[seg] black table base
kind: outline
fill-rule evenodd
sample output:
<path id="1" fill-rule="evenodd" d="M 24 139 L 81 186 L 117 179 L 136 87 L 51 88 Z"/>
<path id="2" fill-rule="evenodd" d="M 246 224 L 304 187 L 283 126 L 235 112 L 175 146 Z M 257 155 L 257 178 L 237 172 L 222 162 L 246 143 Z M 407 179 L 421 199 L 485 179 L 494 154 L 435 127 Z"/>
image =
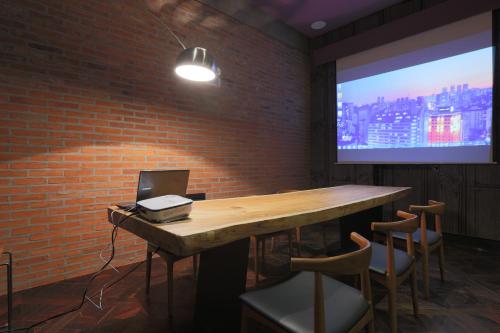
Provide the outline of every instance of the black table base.
<path id="1" fill-rule="evenodd" d="M 241 305 L 239 297 L 245 291 L 250 239 L 246 238 L 220 247 L 207 250 L 201 253 L 199 271 L 196 294 L 194 332 L 199 333 L 212 333 L 239 332 L 240 328 L 241 314 Z"/>

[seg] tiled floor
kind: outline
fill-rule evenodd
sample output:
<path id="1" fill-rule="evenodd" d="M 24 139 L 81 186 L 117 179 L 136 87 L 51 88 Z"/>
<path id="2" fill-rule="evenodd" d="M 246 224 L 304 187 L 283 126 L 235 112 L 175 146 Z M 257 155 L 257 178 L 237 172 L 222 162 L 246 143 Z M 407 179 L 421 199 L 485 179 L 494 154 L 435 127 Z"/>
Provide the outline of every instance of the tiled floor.
<path id="1" fill-rule="evenodd" d="M 420 300 L 420 316 L 417 320 L 412 313 L 409 285 L 403 285 L 400 289 L 398 303 L 400 307 L 398 320 L 400 332 L 466 332 L 471 333 L 500 332 L 500 243 L 448 235 L 445 239 L 446 251 L 446 283 L 440 283 L 436 257 L 431 259 L 431 293 L 429 301 Z M 55 320 L 35 330 L 35 332 L 164 332 L 189 332 L 191 327 L 194 296 L 191 259 L 185 259 L 175 265 L 175 319 L 170 323 L 167 316 L 165 275 L 166 265 L 159 259 L 155 259 L 153 265 L 151 296 L 147 298 L 144 292 L 144 265 L 106 293 L 102 311 L 86 303 L 82 310 Z M 22 327 L 77 304 L 86 282 L 86 278 L 78 278 L 21 292 L 15 295 L 14 318 L 14 327 Z M 267 282 L 272 282 L 286 275 L 288 270 L 286 248 L 283 240 L 276 252 L 267 256 L 264 265 L 264 271 L 268 277 Z M 376 328 L 377 332 L 388 332 L 387 302 L 384 289 L 374 284 Z M 303 251 L 311 254 L 322 253 L 319 228 L 313 228 L 305 231 L 306 244 Z M 335 228 L 329 230 L 328 239 L 333 249 L 337 243 Z M 250 266 L 247 287 L 254 287 L 254 273 Z M 107 281 L 114 273 L 106 272 L 94 285 Z M 128 267 L 121 267 L 120 271 L 125 272 Z"/>

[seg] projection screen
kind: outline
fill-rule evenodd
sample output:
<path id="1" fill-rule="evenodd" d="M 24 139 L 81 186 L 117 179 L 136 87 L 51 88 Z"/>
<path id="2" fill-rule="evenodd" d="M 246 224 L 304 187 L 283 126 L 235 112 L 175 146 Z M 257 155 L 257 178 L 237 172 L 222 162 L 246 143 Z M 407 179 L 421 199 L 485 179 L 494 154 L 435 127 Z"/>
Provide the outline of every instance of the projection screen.
<path id="1" fill-rule="evenodd" d="M 493 48 L 492 43 L 492 13 L 488 12 L 363 52 L 337 60 L 337 159 L 339 163 L 492 163 L 491 131 L 492 125 Z"/>

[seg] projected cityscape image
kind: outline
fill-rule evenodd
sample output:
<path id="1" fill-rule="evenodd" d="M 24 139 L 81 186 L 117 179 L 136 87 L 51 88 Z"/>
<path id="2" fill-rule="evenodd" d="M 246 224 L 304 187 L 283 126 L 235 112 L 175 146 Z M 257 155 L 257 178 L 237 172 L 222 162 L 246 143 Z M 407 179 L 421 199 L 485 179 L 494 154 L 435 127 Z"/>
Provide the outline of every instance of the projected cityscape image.
<path id="1" fill-rule="evenodd" d="M 418 147 L 477 146 L 491 145 L 492 95 L 492 48 L 486 48 L 455 56 L 360 79 L 337 84 L 337 140 L 339 149 L 409 148 Z"/>

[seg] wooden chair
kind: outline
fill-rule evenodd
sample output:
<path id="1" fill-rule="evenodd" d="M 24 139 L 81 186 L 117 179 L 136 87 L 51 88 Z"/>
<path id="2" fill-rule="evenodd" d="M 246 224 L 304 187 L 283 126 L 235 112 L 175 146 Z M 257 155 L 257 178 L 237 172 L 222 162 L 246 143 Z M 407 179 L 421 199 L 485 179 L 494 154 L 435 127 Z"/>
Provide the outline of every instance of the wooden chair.
<path id="1" fill-rule="evenodd" d="M 289 255 L 292 256 L 292 245 L 293 229 L 290 230 L 282 231 L 260 235 L 253 236 L 251 238 L 253 245 L 253 251 L 254 269 L 256 285 L 257 283 L 258 285 L 260 276 L 261 264 L 264 260 L 266 247 L 266 240 L 271 238 L 271 252 L 273 252 L 275 248 L 276 238 L 283 235 L 287 235 L 288 243 L 288 247 Z M 297 246 L 298 256 L 300 256 L 300 227 L 296 227 L 295 230 L 297 242 Z M 290 189 L 288 190 L 282 190 L 277 192 L 276 194 L 294 192 L 299 190 Z"/>
<path id="2" fill-rule="evenodd" d="M 429 297 L 429 257 L 432 252 L 439 251 L 439 264 L 441 281 L 444 281 L 444 249 L 441 225 L 441 217 L 444 213 L 446 207 L 445 203 L 432 200 L 429 200 L 427 206 L 410 205 L 409 209 L 413 212 L 418 212 L 420 216 L 420 226 L 413 235 L 414 242 L 417 246 L 416 249 L 422 258 L 422 263 L 424 294 L 427 300 Z M 435 215 L 435 231 L 430 230 L 427 228 L 426 213 Z M 401 234 L 395 234 L 395 237 L 401 238 Z"/>
<path id="3" fill-rule="evenodd" d="M 397 332 L 397 287 L 408 278 L 411 277 L 411 285 L 414 315 L 418 317 L 417 279 L 416 275 L 415 254 L 413 242 L 413 233 L 418 229 L 418 216 L 413 214 L 408 213 L 398 210 L 397 215 L 405 220 L 394 222 L 376 222 L 372 223 L 372 230 L 378 232 L 385 234 L 387 245 L 383 245 L 376 243 L 372 243 L 372 258 L 370 264 L 370 271 L 372 279 L 385 286 L 388 290 L 389 312 L 391 332 Z M 404 233 L 407 237 L 407 252 L 400 250 L 394 248 L 393 239 L 393 232 L 399 232 Z"/>
<path id="4" fill-rule="evenodd" d="M 295 230 L 295 238 L 296 242 L 297 256 L 300 257 L 302 256 L 301 252 L 302 246 L 302 231 L 301 227 L 296 227 Z M 322 223 L 323 248 L 326 255 L 327 250 L 327 246 L 326 231 L 328 227 L 326 223 Z M 287 193 L 299 191 L 300 190 L 292 189 L 286 189 L 288 190 L 283 190 L 276 192 L 279 193 Z M 274 238 L 275 237 L 271 238 L 272 242 L 271 244 L 271 248 L 274 249 Z M 289 239 L 291 239 L 291 235 L 288 235 Z"/>
<path id="5" fill-rule="evenodd" d="M 156 253 L 166 262 L 167 266 L 167 306 L 169 319 L 173 317 L 173 301 L 174 279 L 173 273 L 174 263 L 186 257 L 177 256 L 163 249 L 152 243 L 148 243 L 146 257 L 146 294 L 149 295 L 150 289 L 152 258 L 153 254 Z M 193 258 L 193 276 L 196 281 L 198 267 L 199 255 L 196 254 L 192 256 Z M 201 200 L 205 200 L 205 193 L 196 193 L 194 194 L 188 194 L 185 196 L 196 201 Z"/>
<path id="6" fill-rule="evenodd" d="M 351 233 L 351 239 L 359 245 L 360 249 L 350 253 L 334 257 L 318 258 L 291 258 L 291 270 L 301 272 L 282 283 L 263 289 L 247 292 L 240 296 L 243 304 L 241 332 L 248 333 L 248 319 L 251 318 L 278 332 L 313 332 L 317 333 L 358 332 L 367 326 L 369 331 L 374 332 L 373 314 L 370 279 L 368 268 L 371 256 L 371 245 L 369 241 L 355 233 Z M 362 292 L 328 276 L 323 275 L 322 272 L 333 275 L 355 275 L 361 277 L 362 287 Z"/>
<path id="7" fill-rule="evenodd" d="M 149 295 L 150 289 L 151 272 L 152 262 L 152 256 L 155 252 L 166 262 L 167 266 L 167 305 L 169 319 L 173 317 L 173 299 L 174 281 L 174 277 L 173 273 L 174 263 L 178 261 L 188 257 L 183 257 L 177 256 L 169 252 L 157 247 L 155 244 L 148 243 L 146 263 L 146 294 Z M 198 259 L 199 254 L 196 254 L 192 256 L 193 258 L 193 274 L 195 281 L 197 277 Z"/>
<path id="8" fill-rule="evenodd" d="M 6 266 L 7 284 L 7 321 L 6 332 L 10 332 L 12 328 L 12 318 L 13 296 L 13 287 L 12 264 L 12 253 L 5 251 L 0 246 L 0 255 L 4 256 L 6 255 L 8 259 L 6 263 L 1 263 L 0 266 Z"/>
<path id="9" fill-rule="evenodd" d="M 287 235 L 288 241 L 289 253 L 291 257 L 292 253 L 292 245 L 293 231 L 295 231 L 295 236 L 297 255 L 299 257 L 301 257 L 302 241 L 302 232 L 301 227 L 296 227 L 295 230 L 289 230 L 273 233 L 255 236 L 252 237 L 253 247 L 254 267 L 256 282 L 257 285 L 259 283 L 260 267 L 261 263 L 264 259 L 265 256 L 266 242 L 267 239 L 271 239 L 271 252 L 273 252 L 275 248 L 276 238 L 285 234 Z M 322 224 L 323 244 L 324 250 L 326 255 L 327 249 L 327 242 L 326 235 L 328 226 L 324 223 Z M 295 192 L 300 190 L 294 189 L 279 190 L 276 194 Z"/>
<path id="10" fill-rule="evenodd" d="M 288 231 L 283 231 L 261 235 L 252 236 L 251 238 L 253 245 L 253 256 L 254 266 L 255 280 L 258 285 L 260 278 L 261 265 L 264 260 L 266 245 L 266 240 L 271 238 L 271 243 L 272 251 L 274 251 L 275 242 L 275 238 L 286 233 L 288 238 L 288 247 L 289 255 L 292 256 L 292 230 L 286 230 Z"/>

